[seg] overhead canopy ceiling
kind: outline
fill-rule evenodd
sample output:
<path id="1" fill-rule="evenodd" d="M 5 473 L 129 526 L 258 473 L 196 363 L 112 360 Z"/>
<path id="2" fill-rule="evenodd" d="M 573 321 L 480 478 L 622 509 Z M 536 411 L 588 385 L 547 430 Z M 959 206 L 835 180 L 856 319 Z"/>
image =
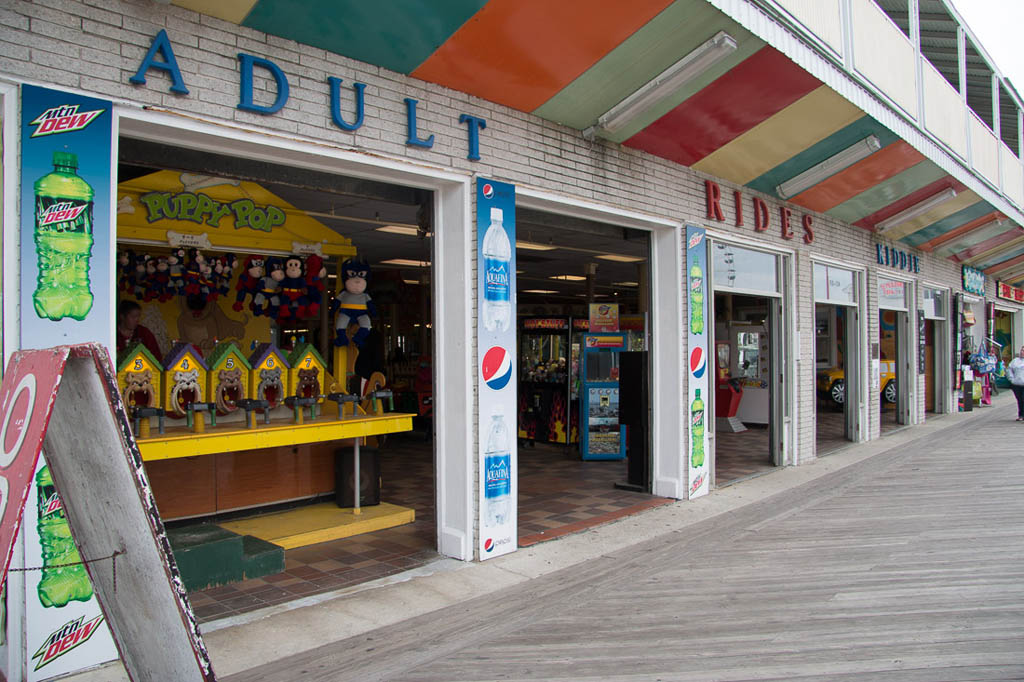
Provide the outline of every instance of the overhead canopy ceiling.
<path id="1" fill-rule="evenodd" d="M 600 136 L 871 230 L 890 222 L 885 237 L 977 267 L 1006 282 L 1024 283 L 1024 230 L 999 213 L 996 208 L 832 89 L 703 0 L 565 0 L 556 3 L 543 0 L 392 0 L 384 4 L 355 0 L 308 0 L 300 5 L 286 0 L 235 0 L 212 9 L 198 0 L 171 0 L 175 4 L 474 95 L 584 132 L 596 124 L 601 116 L 723 30 L 735 41 L 735 48 L 681 88 L 615 130 L 601 131 Z M 960 88 L 956 21 L 942 0 L 919 0 L 922 51 L 954 87 Z M 872 135 L 879 141 L 870 155 L 794 194 L 783 196 L 778 186 Z M 968 41 L 966 78 L 969 106 L 992 125 L 992 71 L 982 49 Z M 1017 152 L 1017 94 L 1001 85 L 1000 111 L 1001 137 Z M 908 36 L 910 29 L 906 0 L 875 0 Z M 899 221 L 903 212 L 933 198 L 934 207 Z"/>

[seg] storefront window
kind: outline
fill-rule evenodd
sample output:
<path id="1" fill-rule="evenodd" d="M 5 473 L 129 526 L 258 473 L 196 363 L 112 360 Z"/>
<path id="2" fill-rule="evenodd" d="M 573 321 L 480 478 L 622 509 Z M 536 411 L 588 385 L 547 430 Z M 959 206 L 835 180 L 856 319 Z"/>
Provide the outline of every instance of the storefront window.
<path id="1" fill-rule="evenodd" d="M 743 248 L 731 244 L 715 242 L 713 251 L 714 283 L 715 288 L 727 288 L 752 291 L 779 293 L 779 286 L 777 272 L 777 259 L 775 255 Z"/>
<path id="2" fill-rule="evenodd" d="M 883 309 L 898 310 L 906 310 L 906 282 L 899 280 L 880 279 L 878 283 L 878 307 Z"/>
<path id="3" fill-rule="evenodd" d="M 946 319 L 947 315 L 946 308 L 947 307 L 946 298 L 947 294 L 943 290 L 930 288 L 924 288 L 923 295 L 923 304 L 922 309 L 926 319 Z"/>
<path id="4" fill-rule="evenodd" d="M 855 281 L 854 272 L 846 269 L 814 263 L 814 293 L 816 302 L 826 302 L 840 304 L 852 304 L 856 302 Z"/>

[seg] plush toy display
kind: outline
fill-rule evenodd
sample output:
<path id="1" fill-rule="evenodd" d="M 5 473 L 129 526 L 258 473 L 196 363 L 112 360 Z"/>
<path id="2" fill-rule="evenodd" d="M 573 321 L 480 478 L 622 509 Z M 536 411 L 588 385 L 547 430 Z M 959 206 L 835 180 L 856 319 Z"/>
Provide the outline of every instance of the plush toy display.
<path id="1" fill-rule="evenodd" d="M 356 346 L 362 346 L 371 329 L 370 316 L 376 316 L 375 308 L 366 290 L 370 275 L 369 265 L 365 261 L 349 259 L 342 264 L 341 277 L 343 288 L 335 297 L 332 308 L 337 311 L 335 346 L 348 346 L 347 328 L 351 321 L 358 321 L 359 329 L 352 339 Z"/>
<path id="2" fill-rule="evenodd" d="M 170 299 L 173 295 L 170 290 L 169 265 L 166 257 L 161 256 L 155 259 L 154 272 L 152 276 L 149 288 L 146 295 L 146 300 L 156 299 L 160 302 L 164 302 Z"/>
<path id="3" fill-rule="evenodd" d="M 308 257 L 306 263 L 306 276 L 307 301 L 306 312 L 308 316 L 313 317 L 319 314 L 319 310 L 323 300 L 323 293 L 325 288 L 324 281 L 326 277 L 326 269 L 323 264 L 323 260 L 320 256 L 313 254 Z"/>
<path id="4" fill-rule="evenodd" d="M 135 256 L 134 271 L 134 276 L 132 282 L 133 294 L 137 300 L 145 300 L 149 279 L 148 271 L 151 258 L 148 254 L 139 254 Z"/>
<path id="5" fill-rule="evenodd" d="M 201 271 L 202 267 L 205 262 L 205 258 L 200 250 L 192 248 L 188 251 L 189 259 L 185 267 L 184 278 L 185 285 L 184 292 L 187 295 L 201 295 Z"/>
<path id="6" fill-rule="evenodd" d="M 265 271 L 260 280 L 259 288 L 253 300 L 253 311 L 256 316 L 265 315 L 276 318 L 280 304 L 280 282 L 285 278 L 284 265 L 279 257 L 270 257 L 265 262 Z"/>
<path id="7" fill-rule="evenodd" d="M 247 296 L 254 298 L 249 305 L 250 309 L 255 311 L 255 298 L 262 288 L 262 279 L 265 273 L 264 264 L 264 257 L 259 255 L 251 255 L 246 258 L 243 267 L 243 271 L 240 275 L 235 287 L 237 292 L 235 302 L 232 307 L 236 311 L 242 311 Z"/>
<path id="8" fill-rule="evenodd" d="M 130 292 L 133 290 L 135 278 L 135 253 L 131 250 L 120 250 L 117 255 L 119 273 L 118 290 L 122 292 Z"/>
<path id="9" fill-rule="evenodd" d="M 237 257 L 232 253 L 227 253 L 214 259 L 214 279 L 218 293 L 221 295 L 227 295 L 230 291 L 230 282 L 233 276 L 234 269 L 237 267 Z"/>
<path id="10" fill-rule="evenodd" d="M 284 276 L 280 282 L 280 289 L 281 303 L 278 315 L 279 319 L 296 318 L 302 317 L 306 314 L 307 290 L 306 282 L 303 276 L 303 265 L 301 257 L 297 255 L 289 255 L 284 262 Z"/>
<path id="11" fill-rule="evenodd" d="M 185 249 L 181 248 L 173 249 L 167 257 L 169 281 L 169 289 L 173 295 L 183 295 L 185 287 L 184 275 L 185 267 L 184 263 L 186 254 Z"/>

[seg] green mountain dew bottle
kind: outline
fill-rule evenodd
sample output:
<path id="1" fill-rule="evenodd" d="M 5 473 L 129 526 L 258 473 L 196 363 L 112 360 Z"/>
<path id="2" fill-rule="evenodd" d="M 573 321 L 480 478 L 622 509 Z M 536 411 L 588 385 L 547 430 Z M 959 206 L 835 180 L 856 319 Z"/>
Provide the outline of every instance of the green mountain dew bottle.
<path id="1" fill-rule="evenodd" d="M 691 423 L 692 445 L 691 460 L 692 466 L 696 468 L 702 466 L 705 458 L 704 449 L 704 424 L 705 406 L 703 401 L 700 396 L 700 389 L 695 389 L 695 398 L 691 406 Z"/>
<path id="2" fill-rule="evenodd" d="M 92 306 L 93 300 L 89 279 L 89 264 L 93 242 L 93 189 L 77 173 L 78 163 L 76 154 L 56 150 L 53 156 L 54 171 L 43 176 L 34 183 L 36 204 L 35 215 L 35 240 L 38 262 L 37 288 L 33 295 L 34 306 L 38 317 L 54 320 L 70 317 L 79 321 L 84 320 Z"/>
<path id="3" fill-rule="evenodd" d="M 84 565 L 80 563 L 80 555 L 74 543 L 61 501 L 56 492 L 48 467 L 44 465 L 36 475 L 38 498 L 38 522 L 37 526 L 42 555 L 42 576 L 36 589 L 43 607 L 64 607 L 71 601 L 87 601 L 93 596 L 93 589 Z"/>
<path id="4" fill-rule="evenodd" d="M 690 306 L 691 310 L 690 329 L 693 334 L 702 334 L 704 330 L 703 303 L 704 302 L 703 279 L 703 275 L 702 270 L 697 262 L 694 263 L 690 271 Z"/>

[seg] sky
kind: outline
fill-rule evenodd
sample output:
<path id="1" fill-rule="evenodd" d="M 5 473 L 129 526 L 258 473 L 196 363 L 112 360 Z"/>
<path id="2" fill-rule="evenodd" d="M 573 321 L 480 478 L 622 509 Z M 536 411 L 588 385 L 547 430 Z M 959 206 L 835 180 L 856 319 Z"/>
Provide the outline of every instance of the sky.
<path id="1" fill-rule="evenodd" d="M 1012 82 L 1018 93 L 1024 96 L 1024 51 L 1020 47 L 1020 29 L 1024 24 L 1024 0 L 951 0 L 951 3 L 977 38 L 999 71 Z"/>

